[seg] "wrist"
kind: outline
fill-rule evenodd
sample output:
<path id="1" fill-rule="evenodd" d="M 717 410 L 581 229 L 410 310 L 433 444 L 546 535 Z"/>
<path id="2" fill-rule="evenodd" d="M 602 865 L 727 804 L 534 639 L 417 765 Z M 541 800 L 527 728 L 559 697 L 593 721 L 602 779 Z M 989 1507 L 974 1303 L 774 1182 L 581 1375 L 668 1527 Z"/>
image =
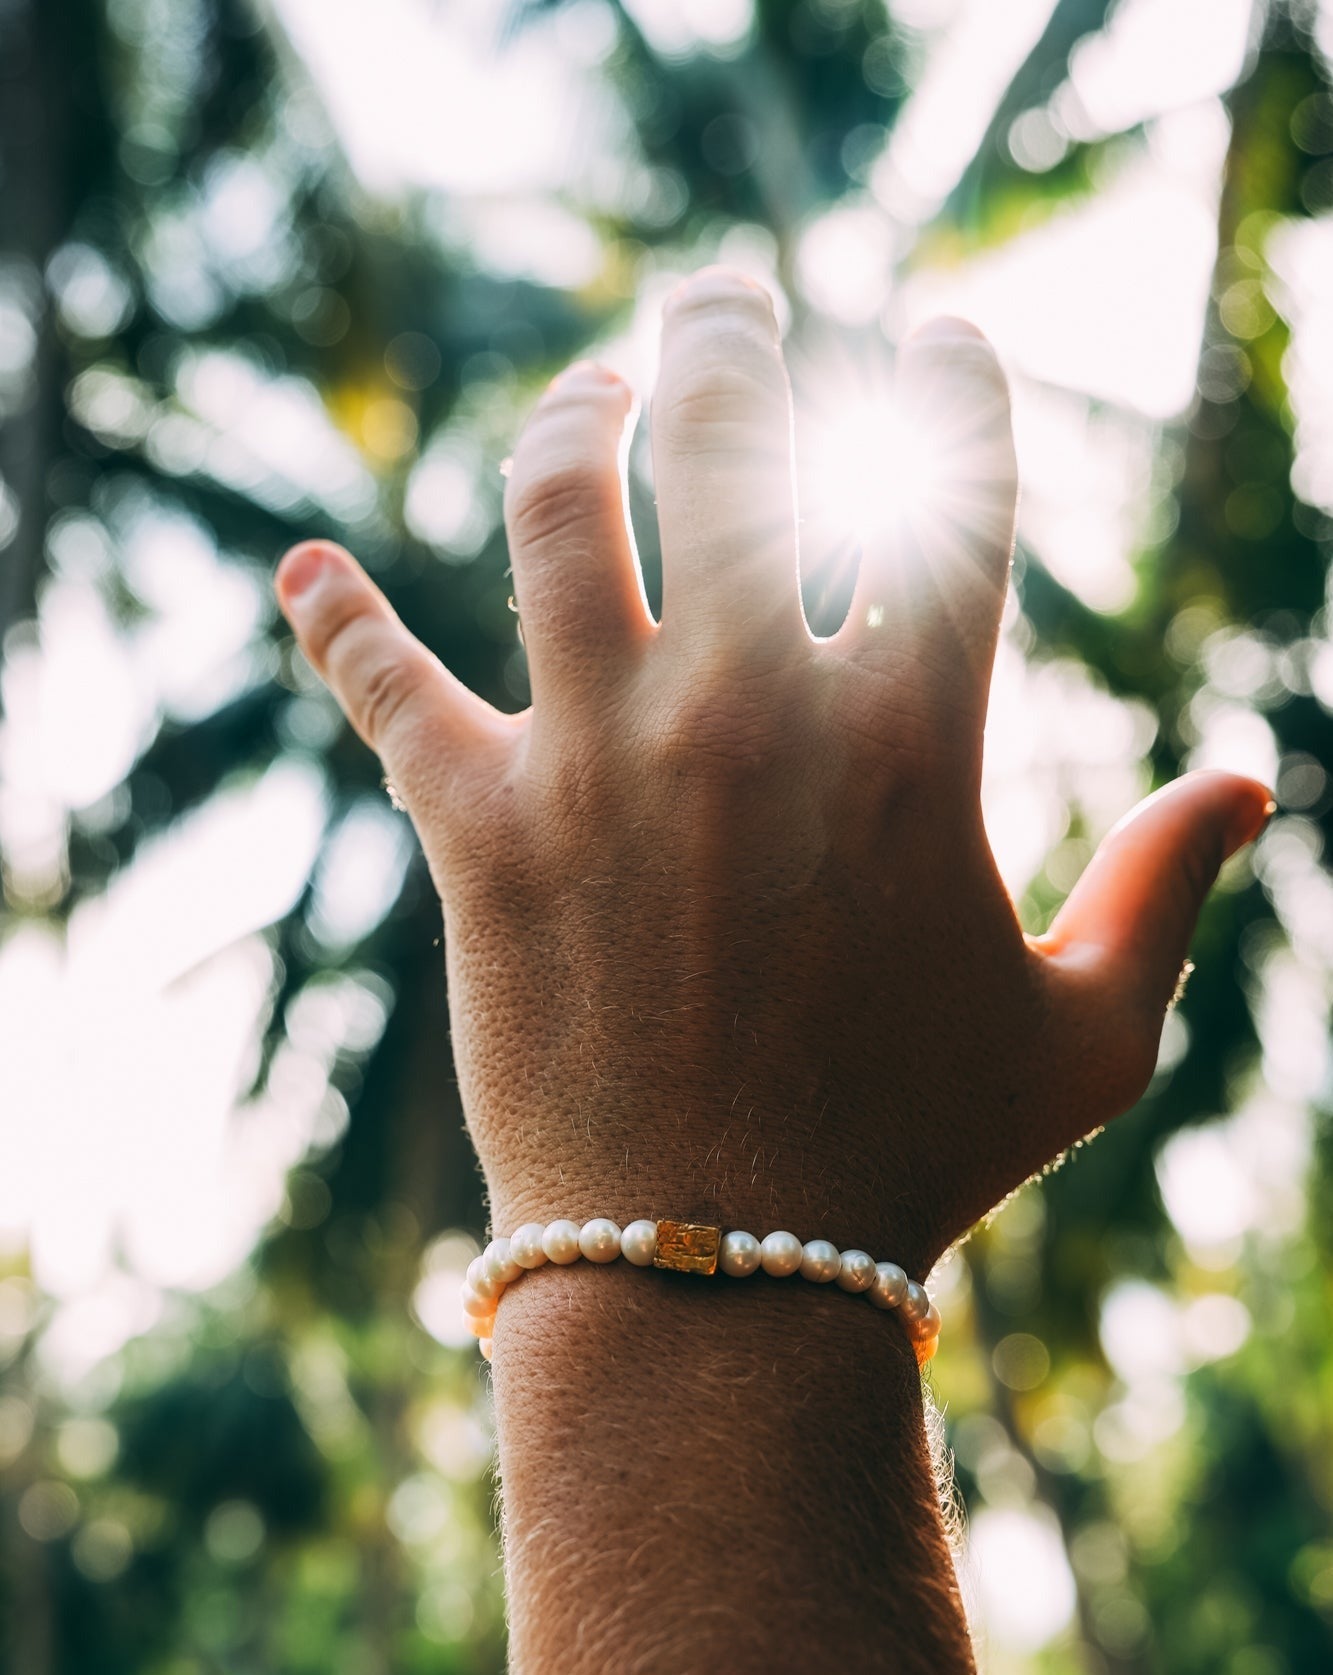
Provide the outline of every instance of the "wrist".
<path id="1" fill-rule="evenodd" d="M 546 1669 L 582 1641 L 565 1603 L 596 1591 L 608 1600 L 621 1661 L 669 1655 L 639 1620 L 633 1604 L 668 1575 L 673 1598 L 691 1603 L 674 1626 L 671 1667 L 706 1667 L 705 1656 L 740 1656 L 744 1667 L 788 1667 L 792 1644 L 820 1644 L 837 1667 L 878 1667 L 887 1631 L 903 1617 L 905 1599 L 929 1602 L 911 1612 L 921 1657 L 901 1667 L 952 1671 L 972 1668 L 943 1533 L 913 1346 L 893 1320 L 832 1289 L 756 1277 L 742 1285 L 712 1284 L 676 1273 L 579 1264 L 536 1269 L 506 1295 L 497 1316 L 493 1374 L 515 1670 Z"/>
<path id="2" fill-rule="evenodd" d="M 578 1363 L 598 1338 L 609 1338 L 626 1348 L 631 1342 L 660 1366 L 706 1361 L 724 1343 L 729 1355 L 809 1362 L 819 1358 L 843 1362 L 878 1389 L 877 1401 L 896 1392 L 903 1408 L 922 1411 L 921 1373 L 913 1340 L 893 1311 L 879 1309 L 833 1285 L 810 1284 L 797 1277 L 776 1280 L 760 1271 L 743 1281 L 612 1262 L 603 1265 L 579 1261 L 566 1266 L 550 1263 L 526 1273 L 521 1282 L 506 1287 L 495 1316 L 494 1365 L 503 1370 L 507 1354 L 518 1359 L 520 1343 L 560 1362 Z"/>

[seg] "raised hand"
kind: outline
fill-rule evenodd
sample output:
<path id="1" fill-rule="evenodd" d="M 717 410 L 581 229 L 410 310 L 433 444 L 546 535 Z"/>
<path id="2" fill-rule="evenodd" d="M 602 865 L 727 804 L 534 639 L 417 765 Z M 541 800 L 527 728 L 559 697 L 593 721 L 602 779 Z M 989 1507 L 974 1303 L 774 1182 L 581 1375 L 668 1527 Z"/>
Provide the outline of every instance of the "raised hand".
<path id="1" fill-rule="evenodd" d="M 988 344 L 963 321 L 936 321 L 901 347 L 898 398 L 933 440 L 935 455 L 907 514 L 870 530 L 850 615 L 829 640 L 812 638 L 800 606 L 790 392 L 772 307 L 762 288 L 725 269 L 704 269 L 667 303 L 651 433 L 664 569 L 662 622 L 649 617 L 626 521 L 622 458 L 632 393 L 612 372 L 581 362 L 553 381 L 517 442 L 505 511 L 534 699 L 529 712 L 502 716 L 460 686 L 409 633 L 346 552 L 307 542 L 283 560 L 278 591 L 302 645 L 408 804 L 444 904 L 454 1042 L 464 1102 L 500 1229 L 557 1214 L 700 1217 L 762 1231 L 777 1227 L 892 1254 L 920 1276 L 975 1220 L 1067 1145 L 1135 1102 L 1152 1073 L 1161 1026 L 1202 900 L 1224 858 L 1260 828 L 1270 799 L 1265 787 L 1230 773 L 1194 773 L 1150 798 L 1111 834 L 1046 936 L 1025 937 L 991 859 L 979 803 L 982 729 L 1011 549 L 1017 487 L 1005 379 Z"/>

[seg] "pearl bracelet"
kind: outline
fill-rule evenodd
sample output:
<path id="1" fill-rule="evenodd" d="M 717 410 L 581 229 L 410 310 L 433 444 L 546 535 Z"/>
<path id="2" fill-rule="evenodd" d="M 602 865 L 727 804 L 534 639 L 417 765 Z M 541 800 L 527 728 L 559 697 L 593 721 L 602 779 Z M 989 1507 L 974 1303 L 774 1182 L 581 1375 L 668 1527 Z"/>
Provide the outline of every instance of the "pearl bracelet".
<path id="1" fill-rule="evenodd" d="M 569 1265 L 583 1258 L 602 1265 L 623 1256 L 631 1265 L 706 1275 L 721 1273 L 741 1279 L 761 1270 L 776 1279 L 798 1274 L 813 1283 L 835 1282 L 844 1292 L 864 1293 L 876 1308 L 898 1311 L 922 1366 L 935 1355 L 941 1322 L 940 1313 L 923 1288 L 893 1262 L 877 1261 L 860 1249 L 841 1250 L 825 1239 L 803 1242 L 789 1231 L 772 1232 L 761 1240 L 747 1232 L 671 1220 L 636 1220 L 623 1229 L 609 1219 L 595 1218 L 581 1226 L 568 1219 L 524 1224 L 510 1238 L 497 1237 L 469 1264 L 463 1288 L 463 1308 L 485 1358 L 490 1361 L 495 1314 L 501 1295 L 526 1272 L 546 1264 Z"/>

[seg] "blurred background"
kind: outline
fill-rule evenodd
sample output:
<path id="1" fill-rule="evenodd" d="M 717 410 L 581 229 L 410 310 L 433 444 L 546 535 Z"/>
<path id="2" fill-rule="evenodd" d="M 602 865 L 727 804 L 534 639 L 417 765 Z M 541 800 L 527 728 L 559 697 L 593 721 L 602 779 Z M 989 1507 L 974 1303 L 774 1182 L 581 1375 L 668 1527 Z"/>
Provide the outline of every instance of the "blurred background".
<path id="1" fill-rule="evenodd" d="M 1227 765 L 1277 784 L 1282 811 L 1212 896 L 1148 1096 L 1109 1132 L 1016 1199 L 939 1274 L 948 1328 L 933 1376 L 968 1516 L 963 1576 L 987 1674 L 1310 1675 L 1333 1668 L 1333 1162 L 1328 1014 L 1333 945 L 1328 839 L 1333 652 L 1326 598 L 1333 520 L 1333 4 L 1319 0 L 264 0 L 0 0 L 0 856 L 0 1664 L 15 1675 L 498 1672 L 505 1661 L 487 1381 L 454 1299 L 485 1222 L 451 1071 L 437 910 L 408 826 L 274 613 L 269 575 L 282 548 L 311 533 L 345 540 L 450 668 L 503 708 L 527 702 L 500 523 L 501 465 L 541 384 L 570 358 L 595 352 L 650 392 L 661 297 L 692 266 L 722 258 L 772 286 L 789 341 L 803 462 L 916 319 L 963 311 L 992 333 L 1014 380 L 1025 499 L 987 739 L 986 817 L 1027 929 L 1041 929 L 1115 818 L 1186 765 Z M 825 632 L 845 606 L 851 568 L 836 510 L 806 527 L 807 608 Z M 650 595 L 658 585 L 651 485 L 641 442 L 631 452 L 632 504 Z"/>

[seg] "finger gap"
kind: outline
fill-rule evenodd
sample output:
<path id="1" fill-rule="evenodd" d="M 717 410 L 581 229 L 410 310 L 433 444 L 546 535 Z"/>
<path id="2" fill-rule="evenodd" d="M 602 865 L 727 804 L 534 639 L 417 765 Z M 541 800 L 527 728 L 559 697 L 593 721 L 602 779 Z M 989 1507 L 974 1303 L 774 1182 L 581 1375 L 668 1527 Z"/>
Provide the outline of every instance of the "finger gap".
<path id="1" fill-rule="evenodd" d="M 627 477 L 628 486 L 627 509 L 632 535 L 632 544 L 637 555 L 644 595 L 654 622 L 660 624 L 662 613 L 662 553 L 652 468 L 651 437 L 648 426 L 640 425 L 636 429 L 630 444 Z"/>

